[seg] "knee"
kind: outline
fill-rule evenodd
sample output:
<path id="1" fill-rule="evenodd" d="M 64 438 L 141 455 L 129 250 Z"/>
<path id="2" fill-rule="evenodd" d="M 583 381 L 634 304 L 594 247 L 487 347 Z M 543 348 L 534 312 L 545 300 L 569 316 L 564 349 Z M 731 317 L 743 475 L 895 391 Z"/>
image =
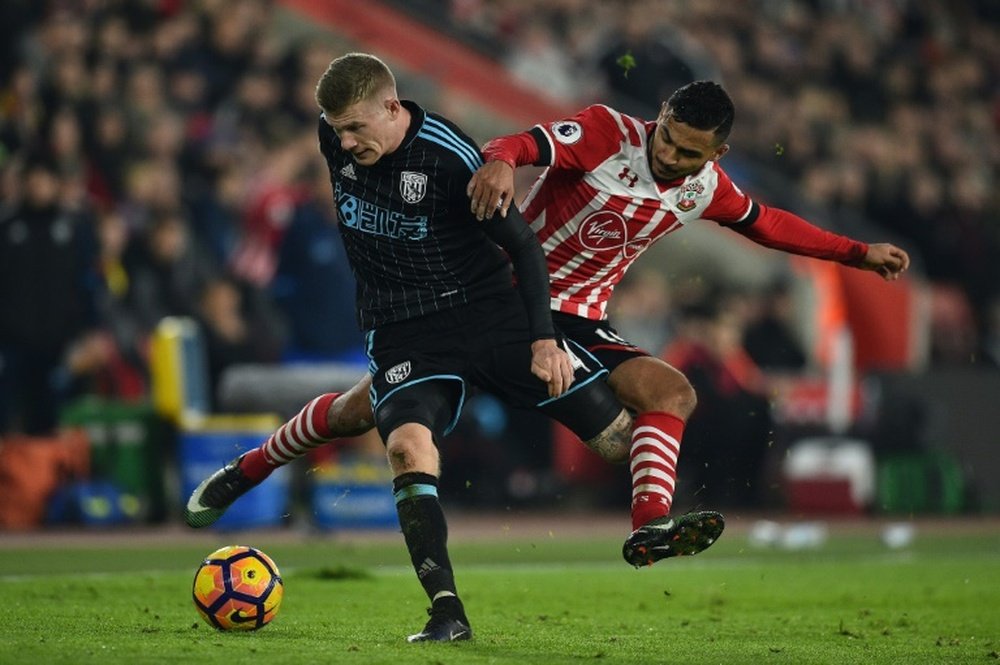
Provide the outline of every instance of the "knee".
<path id="1" fill-rule="evenodd" d="M 418 470 L 418 460 L 420 456 L 419 446 L 414 441 L 407 439 L 396 438 L 390 440 L 386 447 L 387 456 L 389 463 L 394 475 L 397 475 Z"/>
<path id="2" fill-rule="evenodd" d="M 694 388 L 683 373 L 661 360 L 649 357 L 635 359 L 622 364 L 612 372 L 609 382 L 622 404 L 635 413 L 656 412 L 669 413 L 685 420 L 693 413 L 697 403 L 697 398 Z"/>
<path id="3" fill-rule="evenodd" d="M 637 413 L 656 411 L 672 414 L 683 420 L 687 420 L 691 415 L 698 404 L 698 397 L 690 381 L 680 372 L 672 367 L 666 367 L 664 372 L 658 373 L 655 380 L 648 380 L 640 384 L 644 386 L 643 390 L 628 389 L 628 404 Z"/>
<path id="4" fill-rule="evenodd" d="M 651 391 L 645 404 L 639 405 L 638 412 L 651 411 L 664 412 L 672 414 L 686 421 L 694 411 L 697 404 L 697 395 L 691 383 L 683 373 L 671 367 L 667 373 L 655 384 L 656 388 Z"/>
<path id="5" fill-rule="evenodd" d="M 667 411 L 677 415 L 686 421 L 694 411 L 697 404 L 697 395 L 695 390 L 687 378 L 678 371 L 678 379 L 671 385 L 667 398 L 672 408 Z"/>
<path id="6" fill-rule="evenodd" d="M 436 447 L 431 439 L 428 431 L 426 436 L 421 432 L 409 431 L 409 427 L 405 426 L 391 433 L 386 444 L 387 457 L 394 476 L 410 472 L 420 472 L 438 475 L 439 471 L 439 459 Z"/>
<path id="7" fill-rule="evenodd" d="M 391 468 L 396 475 L 414 470 L 416 466 L 416 452 L 413 447 L 404 442 L 394 442 L 387 445 L 386 449 L 387 453 L 387 457 Z"/>

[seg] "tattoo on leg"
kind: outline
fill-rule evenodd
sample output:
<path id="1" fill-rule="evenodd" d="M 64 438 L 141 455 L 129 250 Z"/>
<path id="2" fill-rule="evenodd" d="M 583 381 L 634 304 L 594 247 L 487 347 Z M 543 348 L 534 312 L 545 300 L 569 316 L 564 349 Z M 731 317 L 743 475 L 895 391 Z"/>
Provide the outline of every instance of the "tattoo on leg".
<path id="1" fill-rule="evenodd" d="M 602 432 L 595 437 L 585 442 L 588 447 L 599 455 L 607 462 L 618 464 L 624 463 L 628 460 L 631 443 L 631 431 L 633 423 L 633 418 L 624 408 L 615 420 Z"/>

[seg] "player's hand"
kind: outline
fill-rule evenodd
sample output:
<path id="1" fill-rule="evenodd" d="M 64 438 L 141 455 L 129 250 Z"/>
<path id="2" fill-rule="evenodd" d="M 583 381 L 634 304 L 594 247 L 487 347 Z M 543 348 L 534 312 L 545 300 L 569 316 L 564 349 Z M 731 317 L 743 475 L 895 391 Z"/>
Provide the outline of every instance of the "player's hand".
<path id="1" fill-rule="evenodd" d="M 532 354 L 531 370 L 534 375 L 548 384 L 548 392 L 550 397 L 557 397 L 567 390 L 574 380 L 574 372 L 570 356 L 557 343 L 553 338 L 534 341 L 531 346 Z"/>
<path id="2" fill-rule="evenodd" d="M 891 244 L 885 243 L 869 244 L 869 249 L 866 255 L 857 266 L 862 269 L 875 271 L 887 281 L 897 280 L 909 267 L 910 261 L 908 254 L 903 250 Z"/>
<path id="3" fill-rule="evenodd" d="M 497 210 L 505 218 L 514 196 L 514 169 L 510 164 L 497 160 L 487 162 L 474 173 L 467 187 L 467 193 L 471 201 L 471 210 L 478 220 L 491 219 L 494 213 Z"/>

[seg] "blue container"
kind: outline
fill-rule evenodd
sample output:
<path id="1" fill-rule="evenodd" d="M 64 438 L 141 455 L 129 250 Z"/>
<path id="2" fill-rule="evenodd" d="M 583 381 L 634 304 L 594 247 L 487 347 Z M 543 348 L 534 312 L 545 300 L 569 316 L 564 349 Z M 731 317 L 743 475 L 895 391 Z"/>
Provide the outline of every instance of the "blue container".
<path id="1" fill-rule="evenodd" d="M 49 500 L 47 507 L 47 522 L 51 524 L 68 523 L 97 527 L 116 526 L 137 521 L 142 504 L 135 495 L 124 492 L 115 484 L 108 481 L 96 480 L 75 482 L 59 489 Z"/>
<path id="2" fill-rule="evenodd" d="M 392 489 L 392 475 L 383 457 L 376 460 L 351 459 L 322 465 L 311 474 L 313 519 L 317 527 L 335 529 L 398 529 L 399 525 Z"/>
<path id="3" fill-rule="evenodd" d="M 270 436 L 280 423 L 273 416 L 234 416 L 228 417 L 212 416 L 193 426 L 186 426 L 179 436 L 179 463 L 181 486 L 181 501 L 186 502 L 192 491 L 206 478 L 240 454 L 257 447 Z M 291 478 L 288 465 L 277 469 L 263 482 L 232 504 L 213 527 L 222 530 L 231 530 L 279 526 L 287 513 L 290 495 Z"/>

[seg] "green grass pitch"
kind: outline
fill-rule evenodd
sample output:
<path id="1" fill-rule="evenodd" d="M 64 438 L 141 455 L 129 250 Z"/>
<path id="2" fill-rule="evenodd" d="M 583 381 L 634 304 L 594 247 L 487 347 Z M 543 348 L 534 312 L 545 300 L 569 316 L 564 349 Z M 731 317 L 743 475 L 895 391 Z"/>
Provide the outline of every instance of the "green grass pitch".
<path id="1" fill-rule="evenodd" d="M 253 543 L 243 534 L 210 534 L 203 540 L 138 544 L 0 547 L 0 584 L 5 609 L 0 620 L 0 663 L 219 663 L 510 664 L 609 663 L 766 663 L 991 663 L 1000 661 L 1000 534 L 986 529 L 964 534 L 921 527 L 913 545 L 890 551 L 874 535 L 834 533 L 821 549 L 795 552 L 750 548 L 744 533 L 731 529 L 713 548 L 696 557 L 669 560 L 637 571 L 621 562 L 619 539 L 508 538 L 466 540 L 452 537 L 452 557 L 476 637 L 469 643 L 409 645 L 403 638 L 423 626 L 426 601 L 407 560 L 401 538 L 258 536 Z M 222 544 L 251 544 L 276 559 L 285 579 L 285 600 L 274 623 L 255 633 L 219 633 L 200 620 L 189 596 L 194 571 L 203 556 Z"/>

